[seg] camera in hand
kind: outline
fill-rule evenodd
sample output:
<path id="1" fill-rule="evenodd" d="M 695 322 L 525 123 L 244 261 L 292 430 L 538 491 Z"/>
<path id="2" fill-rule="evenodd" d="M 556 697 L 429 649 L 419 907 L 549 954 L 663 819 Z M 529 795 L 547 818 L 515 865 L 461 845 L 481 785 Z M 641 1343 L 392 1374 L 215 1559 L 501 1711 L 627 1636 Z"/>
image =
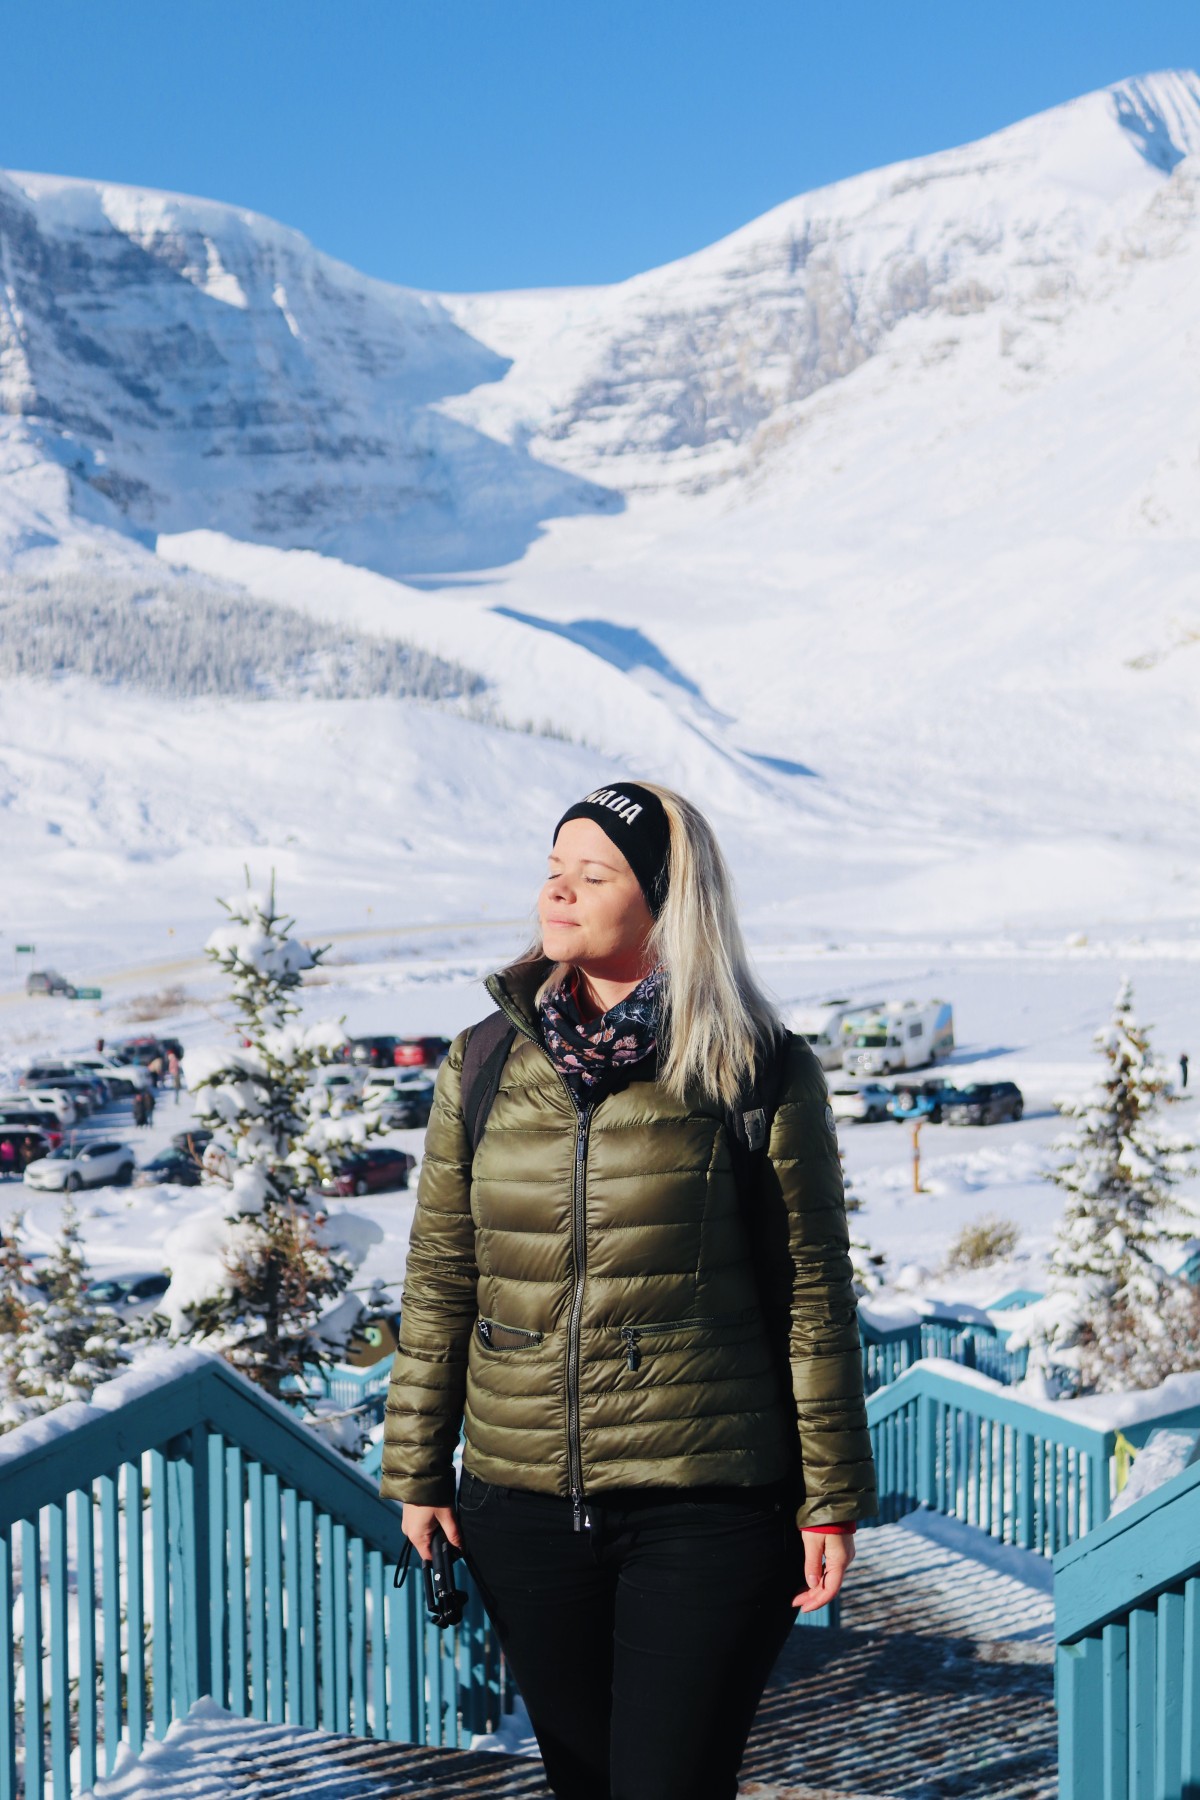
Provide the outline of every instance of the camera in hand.
<path id="1" fill-rule="evenodd" d="M 461 1621 L 467 1600 L 466 1592 L 456 1586 L 453 1576 L 454 1550 L 440 1526 L 435 1526 L 430 1542 L 431 1560 L 423 1564 L 426 1601 L 431 1623 L 440 1630 L 457 1625 Z"/>

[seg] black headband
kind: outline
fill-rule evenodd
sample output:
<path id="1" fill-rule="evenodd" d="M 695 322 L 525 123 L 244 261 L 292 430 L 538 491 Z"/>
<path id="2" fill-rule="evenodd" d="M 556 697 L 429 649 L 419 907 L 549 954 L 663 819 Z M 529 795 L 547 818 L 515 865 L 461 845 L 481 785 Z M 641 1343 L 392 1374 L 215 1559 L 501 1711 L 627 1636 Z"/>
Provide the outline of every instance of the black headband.
<path id="1" fill-rule="evenodd" d="M 666 901 L 669 873 L 669 824 L 665 810 L 657 796 L 639 784 L 625 782 L 619 787 L 606 787 L 594 791 L 564 813 L 555 828 L 552 844 L 567 821 L 586 817 L 597 823 L 616 847 L 621 850 L 637 878 L 652 914 L 658 918 Z"/>

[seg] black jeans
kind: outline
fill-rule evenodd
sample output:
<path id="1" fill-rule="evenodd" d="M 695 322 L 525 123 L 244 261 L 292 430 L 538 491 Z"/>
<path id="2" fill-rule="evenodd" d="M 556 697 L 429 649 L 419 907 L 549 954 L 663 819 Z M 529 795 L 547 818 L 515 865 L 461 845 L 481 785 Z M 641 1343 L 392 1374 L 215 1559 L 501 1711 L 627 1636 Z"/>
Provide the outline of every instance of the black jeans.
<path id="1" fill-rule="evenodd" d="M 551 1787 L 558 1800 L 735 1800 L 740 1762 L 765 1682 L 796 1618 L 790 1600 L 803 1586 L 803 1548 L 791 1504 L 783 1488 L 632 1491 L 598 1495 L 588 1501 L 585 1529 L 574 1532 L 571 1502 L 562 1498 L 485 1484 L 464 1471 L 457 1512 L 466 1556 L 529 1712 Z"/>

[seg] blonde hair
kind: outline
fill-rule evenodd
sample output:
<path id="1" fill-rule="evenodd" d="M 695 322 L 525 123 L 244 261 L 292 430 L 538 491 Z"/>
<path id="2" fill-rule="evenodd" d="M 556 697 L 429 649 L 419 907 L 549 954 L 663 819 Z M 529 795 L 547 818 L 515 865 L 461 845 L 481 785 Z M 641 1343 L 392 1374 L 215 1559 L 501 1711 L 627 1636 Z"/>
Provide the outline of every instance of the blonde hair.
<path id="1" fill-rule="evenodd" d="M 730 1108 L 752 1079 L 765 1043 L 783 1030 L 778 1014 L 754 976 L 738 920 L 732 879 L 712 828 L 701 812 L 675 791 L 649 782 L 639 782 L 661 801 L 669 826 L 667 899 L 648 939 L 649 959 L 666 970 L 659 1079 L 671 1095 L 682 1100 L 689 1086 L 698 1086 L 708 1099 Z M 570 972 L 570 964 L 555 964 L 537 990 L 538 1003 L 555 990 Z M 515 973 L 544 958 L 540 935 L 511 969 Z"/>

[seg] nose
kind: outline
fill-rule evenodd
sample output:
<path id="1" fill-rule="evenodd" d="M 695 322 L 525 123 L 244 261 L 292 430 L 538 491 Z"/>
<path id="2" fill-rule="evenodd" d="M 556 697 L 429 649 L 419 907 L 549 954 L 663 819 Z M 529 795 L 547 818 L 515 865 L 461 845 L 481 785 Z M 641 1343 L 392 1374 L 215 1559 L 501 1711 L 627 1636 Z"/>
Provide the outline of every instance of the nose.
<path id="1" fill-rule="evenodd" d="M 548 875 L 546 885 L 546 890 L 547 897 L 561 903 L 569 905 L 573 903 L 575 896 L 574 888 L 568 879 L 565 871 L 559 871 Z"/>

